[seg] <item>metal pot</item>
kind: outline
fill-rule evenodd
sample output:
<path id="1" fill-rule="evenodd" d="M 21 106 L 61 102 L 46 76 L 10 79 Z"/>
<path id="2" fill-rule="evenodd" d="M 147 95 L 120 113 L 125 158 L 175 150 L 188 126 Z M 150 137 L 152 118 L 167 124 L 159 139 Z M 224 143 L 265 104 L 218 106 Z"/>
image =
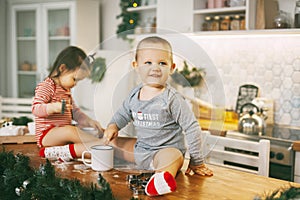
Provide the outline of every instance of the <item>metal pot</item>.
<path id="1" fill-rule="evenodd" d="M 264 132 L 265 127 L 265 123 L 264 116 L 259 112 L 259 108 L 255 105 L 251 103 L 245 103 L 241 108 L 241 116 L 239 120 L 238 127 L 239 132 L 251 135 L 262 135 Z"/>

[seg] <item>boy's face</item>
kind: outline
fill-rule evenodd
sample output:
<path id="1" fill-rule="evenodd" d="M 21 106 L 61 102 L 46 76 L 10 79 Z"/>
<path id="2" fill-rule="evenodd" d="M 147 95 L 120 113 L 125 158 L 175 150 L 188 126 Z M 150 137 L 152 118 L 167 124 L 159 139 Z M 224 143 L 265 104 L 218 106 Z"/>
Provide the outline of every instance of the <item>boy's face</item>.
<path id="1" fill-rule="evenodd" d="M 150 86 L 155 87 L 163 87 L 165 84 L 169 76 L 173 71 L 176 65 L 172 61 L 172 54 L 167 46 L 162 44 L 144 44 L 138 51 L 136 60 L 132 64 L 136 69 L 141 78 L 143 83 Z"/>

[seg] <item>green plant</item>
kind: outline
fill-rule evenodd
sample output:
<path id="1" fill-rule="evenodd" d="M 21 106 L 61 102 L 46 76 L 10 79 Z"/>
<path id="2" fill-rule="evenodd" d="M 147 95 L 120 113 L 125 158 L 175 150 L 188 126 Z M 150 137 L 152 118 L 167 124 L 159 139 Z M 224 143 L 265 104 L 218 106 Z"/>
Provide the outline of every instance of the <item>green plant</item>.
<path id="1" fill-rule="evenodd" d="M 193 67 L 191 70 L 187 63 L 188 62 L 184 61 L 184 65 L 183 69 L 179 71 L 177 68 L 174 73 L 171 76 L 176 83 L 181 85 L 184 87 L 185 87 L 192 86 L 190 87 L 198 86 L 201 82 L 205 73 L 203 68 L 199 68 Z"/>
<path id="2" fill-rule="evenodd" d="M 133 31 L 137 25 L 137 23 L 139 19 L 140 16 L 138 12 L 129 12 L 128 13 L 127 8 L 134 7 L 136 7 L 140 5 L 141 4 L 141 0 L 121 0 L 119 6 L 120 4 L 121 10 L 121 14 L 117 16 L 117 19 L 122 18 L 122 22 L 119 24 L 116 32 L 118 37 L 120 37 L 125 40 L 129 40 L 127 37 L 128 34 L 133 34 Z"/>
<path id="3" fill-rule="evenodd" d="M 97 58 L 96 58 L 93 64 L 90 76 L 89 78 L 92 80 L 92 83 L 99 82 L 102 80 L 105 74 L 106 70 L 106 62 L 105 58 L 99 57 Z"/>

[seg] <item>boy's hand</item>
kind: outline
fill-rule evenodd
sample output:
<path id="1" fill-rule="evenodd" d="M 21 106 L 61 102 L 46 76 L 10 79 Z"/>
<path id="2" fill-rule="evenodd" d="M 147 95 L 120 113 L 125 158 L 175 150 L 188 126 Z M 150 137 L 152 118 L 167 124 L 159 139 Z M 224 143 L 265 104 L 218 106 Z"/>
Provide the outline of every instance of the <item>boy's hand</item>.
<path id="1" fill-rule="evenodd" d="M 106 139 L 105 144 L 107 144 L 112 140 L 118 136 L 118 132 L 119 130 L 117 126 L 115 125 L 117 124 L 111 124 L 105 129 L 104 133 L 104 137 L 102 138 Z"/>
<path id="2" fill-rule="evenodd" d="M 211 170 L 208 168 L 207 168 L 205 164 L 197 165 L 192 165 L 190 163 L 185 173 L 188 174 L 192 171 L 196 174 L 204 176 L 212 176 L 213 174 L 212 170 Z"/>

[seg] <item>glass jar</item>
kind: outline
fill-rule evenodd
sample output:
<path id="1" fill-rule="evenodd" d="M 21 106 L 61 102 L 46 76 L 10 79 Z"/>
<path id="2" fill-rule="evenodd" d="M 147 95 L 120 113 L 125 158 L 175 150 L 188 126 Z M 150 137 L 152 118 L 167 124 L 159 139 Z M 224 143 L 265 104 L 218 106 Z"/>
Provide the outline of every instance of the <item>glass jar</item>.
<path id="1" fill-rule="evenodd" d="M 246 25 L 245 16 L 241 16 L 240 19 L 240 30 L 246 30 Z"/>
<path id="2" fill-rule="evenodd" d="M 210 16 L 206 16 L 205 19 L 204 23 L 202 25 L 202 31 L 211 31 L 211 25 L 212 21 Z"/>
<path id="3" fill-rule="evenodd" d="M 296 28 L 300 28 L 300 0 L 297 0 L 296 3 L 295 10 L 294 23 L 294 27 Z"/>
<path id="4" fill-rule="evenodd" d="M 280 10 L 278 15 L 274 18 L 273 23 L 274 28 L 278 28 L 279 29 L 284 28 L 288 28 L 290 27 L 288 18 L 287 13 L 281 10 Z"/>
<path id="5" fill-rule="evenodd" d="M 230 29 L 233 30 L 240 30 L 240 16 L 239 15 L 235 15 L 232 21 L 231 20 Z"/>
<path id="6" fill-rule="evenodd" d="M 221 22 L 220 25 L 220 30 L 230 30 L 230 16 L 225 16 Z"/>
<path id="7" fill-rule="evenodd" d="M 220 16 L 214 16 L 214 19 L 211 24 L 211 31 L 219 31 L 220 29 Z"/>

